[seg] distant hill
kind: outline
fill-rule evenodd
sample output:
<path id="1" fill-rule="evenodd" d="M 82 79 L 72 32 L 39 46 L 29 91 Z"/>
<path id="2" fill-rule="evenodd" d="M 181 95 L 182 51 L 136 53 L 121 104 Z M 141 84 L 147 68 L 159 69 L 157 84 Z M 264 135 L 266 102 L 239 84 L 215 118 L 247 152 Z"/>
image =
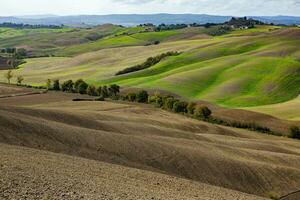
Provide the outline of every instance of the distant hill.
<path id="1" fill-rule="evenodd" d="M 0 23 L 6 22 L 21 23 L 32 24 L 59 25 L 63 24 L 70 25 L 79 24 L 96 25 L 109 23 L 127 26 L 133 26 L 146 23 L 160 24 L 163 23 L 167 24 L 186 23 L 186 24 L 193 23 L 222 23 L 227 21 L 233 16 L 221 16 L 198 14 L 151 14 L 147 15 L 127 14 L 117 14 L 113 15 L 88 15 L 66 16 L 56 16 L 52 15 L 38 16 L 30 16 L 8 17 L 0 17 Z M 293 24 L 300 24 L 300 17 L 284 16 L 273 16 L 267 17 L 261 16 L 257 16 L 252 18 L 265 22 L 279 24 L 284 24 L 288 25 Z"/>

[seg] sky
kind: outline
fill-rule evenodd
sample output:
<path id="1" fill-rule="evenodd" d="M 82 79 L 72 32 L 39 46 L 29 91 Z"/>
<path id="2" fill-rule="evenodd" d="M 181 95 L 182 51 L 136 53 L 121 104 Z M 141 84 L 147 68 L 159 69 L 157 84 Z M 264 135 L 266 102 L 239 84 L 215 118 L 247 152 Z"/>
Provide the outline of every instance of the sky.
<path id="1" fill-rule="evenodd" d="M 279 15 L 300 16 L 300 0 L 0 0 L 0 16 L 10 16 L 33 15 L 49 14 L 62 15 L 94 14 L 98 15 L 109 14 L 141 14 L 164 13 L 182 14 L 185 13 L 222 15 L 245 16 L 270 16 Z"/>

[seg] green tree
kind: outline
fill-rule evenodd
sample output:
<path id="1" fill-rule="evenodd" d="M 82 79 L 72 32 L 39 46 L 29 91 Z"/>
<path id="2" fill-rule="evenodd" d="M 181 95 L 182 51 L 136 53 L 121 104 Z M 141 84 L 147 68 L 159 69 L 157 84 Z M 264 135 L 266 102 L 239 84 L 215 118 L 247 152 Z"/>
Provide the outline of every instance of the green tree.
<path id="1" fill-rule="evenodd" d="M 49 79 L 47 79 L 46 84 L 47 89 L 49 90 L 51 87 L 52 81 Z"/>
<path id="2" fill-rule="evenodd" d="M 17 79 L 17 84 L 20 85 L 21 85 L 24 79 L 23 76 L 18 76 Z"/>
<path id="3" fill-rule="evenodd" d="M 87 94 L 91 96 L 96 96 L 97 94 L 96 87 L 92 85 L 89 85 L 87 89 Z"/>
<path id="4" fill-rule="evenodd" d="M 143 90 L 144 91 L 140 91 L 136 96 L 136 98 L 137 102 L 142 103 L 147 103 L 148 102 L 148 98 L 149 96 L 148 92 Z"/>
<path id="5" fill-rule="evenodd" d="M 107 86 L 103 86 L 102 89 L 102 94 L 103 98 L 105 98 L 109 97 L 109 92 Z"/>
<path id="6" fill-rule="evenodd" d="M 53 90 L 59 91 L 60 89 L 60 84 L 59 80 L 54 80 L 53 85 Z"/>
<path id="7" fill-rule="evenodd" d="M 89 85 L 85 82 L 81 82 L 79 86 L 78 87 L 78 92 L 81 94 L 86 94 L 87 93 L 87 89 Z"/>
<path id="8" fill-rule="evenodd" d="M 96 94 L 97 92 L 97 96 L 103 96 L 102 93 L 102 87 L 100 85 L 97 89 Z"/>
<path id="9" fill-rule="evenodd" d="M 175 101 L 173 105 L 173 111 L 177 113 L 185 113 L 187 112 L 187 108 L 188 104 L 187 102 L 179 101 Z"/>
<path id="10" fill-rule="evenodd" d="M 69 81 L 66 81 L 62 84 L 61 89 L 62 91 L 67 92 L 72 92 L 73 90 L 74 82 L 71 80 L 67 80 Z"/>
<path id="11" fill-rule="evenodd" d="M 187 107 L 187 110 L 190 115 L 193 115 L 196 107 L 196 103 L 192 102 L 190 102 Z"/>
<path id="12" fill-rule="evenodd" d="M 27 53 L 26 49 L 22 48 L 19 49 L 18 48 L 15 55 L 17 59 L 21 59 L 26 57 L 27 55 Z"/>
<path id="13" fill-rule="evenodd" d="M 82 79 L 78 79 L 74 84 L 74 87 L 75 89 L 77 93 L 79 89 L 79 85 L 84 82 Z"/>
<path id="14" fill-rule="evenodd" d="M 300 139 L 300 128 L 296 126 L 292 126 L 291 128 L 290 126 L 289 135 L 287 135 L 291 138 L 298 139 Z"/>
<path id="15" fill-rule="evenodd" d="M 148 101 L 152 104 L 159 108 L 161 108 L 163 105 L 163 99 L 160 94 L 161 93 L 156 93 L 152 96 L 150 96 Z"/>
<path id="16" fill-rule="evenodd" d="M 9 84 L 10 84 L 10 80 L 14 77 L 13 76 L 12 70 L 8 70 L 10 71 L 6 71 L 8 72 L 4 74 L 4 77 L 7 79 L 8 83 Z"/>
<path id="17" fill-rule="evenodd" d="M 108 89 L 109 93 L 109 96 L 114 97 L 118 95 L 120 91 L 120 86 L 119 86 L 115 84 L 111 85 L 110 85 Z"/>
<path id="18" fill-rule="evenodd" d="M 210 109 L 206 106 L 202 105 L 197 105 L 194 111 L 194 113 L 195 117 L 203 119 L 208 119 L 212 113 Z"/>
<path id="19" fill-rule="evenodd" d="M 174 97 L 170 96 L 167 96 L 163 98 L 163 108 L 167 110 L 171 110 L 169 111 L 173 110 L 173 105 L 175 101 L 177 101 Z"/>
<path id="20" fill-rule="evenodd" d="M 134 93 L 129 93 L 128 95 L 127 93 L 126 99 L 127 99 L 132 102 L 135 102 L 136 100 L 136 96 L 138 96 Z"/>

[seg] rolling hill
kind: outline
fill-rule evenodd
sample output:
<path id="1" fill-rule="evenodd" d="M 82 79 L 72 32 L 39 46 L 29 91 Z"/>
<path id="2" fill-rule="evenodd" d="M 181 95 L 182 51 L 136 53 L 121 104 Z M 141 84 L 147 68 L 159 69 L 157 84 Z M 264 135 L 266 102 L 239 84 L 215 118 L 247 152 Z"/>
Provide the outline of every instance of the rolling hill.
<path id="1" fill-rule="evenodd" d="M 146 23 L 161 24 L 163 23 L 168 24 L 185 23 L 189 24 L 194 23 L 199 23 L 203 24 L 208 23 L 222 23 L 229 20 L 233 16 L 220 16 L 200 14 L 150 14 L 146 15 L 132 14 L 116 14 L 114 15 L 89 15 L 67 16 L 27 16 L 5 17 L 0 17 L 0 23 L 4 22 L 8 22 L 30 24 L 60 25 L 62 24 L 69 25 L 80 25 L 84 24 L 93 25 L 93 26 L 98 25 L 110 23 L 115 24 L 120 24 L 126 26 L 134 26 Z M 300 24 L 300 17 L 286 16 L 251 16 L 252 18 L 263 21 L 268 23 L 293 25 L 294 24 Z"/>
<path id="2" fill-rule="evenodd" d="M 244 107 L 265 105 L 284 102 L 296 98 L 300 92 L 300 63 L 299 59 L 300 29 L 269 26 L 259 26 L 255 29 L 237 30 L 225 35 L 215 37 L 209 36 L 205 28 L 190 28 L 178 30 L 158 32 L 144 32 L 145 28 L 135 29 L 117 27 L 112 25 L 85 30 L 81 29 L 70 32 L 36 34 L 32 34 L 0 40 L 0 45 L 7 45 L 26 46 L 33 36 L 37 38 L 30 48 L 40 51 L 41 45 L 46 38 L 52 36 L 47 41 L 55 44 L 52 54 L 61 57 L 54 57 L 30 59 L 16 71 L 15 75 L 23 75 L 27 84 L 43 85 L 48 78 L 65 80 L 82 78 L 92 84 L 99 85 L 104 84 L 117 83 L 124 87 L 132 87 L 165 90 L 192 100 L 204 100 L 231 107 Z M 168 51 L 180 51 L 182 55 L 170 57 L 149 69 L 121 76 L 115 76 L 115 73 L 121 70 L 143 62 L 149 57 L 158 55 Z M 96 33 L 109 35 L 95 41 L 82 41 L 82 35 Z M 66 38 L 61 44 L 51 40 L 58 34 Z M 147 45 L 155 40 L 161 41 L 159 45 Z M 43 74 L 47 74 L 44 80 L 40 78 Z M 0 80 L 5 81 L 1 74 Z"/>
<path id="3" fill-rule="evenodd" d="M 28 198 L 47 197 L 52 197 L 67 198 L 76 199 L 80 194 L 86 199 L 92 198 L 122 196 L 126 198 L 138 197 L 186 199 L 264 199 L 271 191 L 281 196 L 295 192 L 300 186 L 300 172 L 298 168 L 300 161 L 299 141 L 280 137 L 272 136 L 254 132 L 214 125 L 157 109 L 151 106 L 113 101 L 101 102 L 75 102 L 71 100 L 79 95 L 53 92 L 49 92 L 42 94 L 29 94 L 23 96 L 0 98 L 0 124 L 1 180 L 12 182 L 9 186 L 2 187 L 1 195 L 24 195 Z M 12 93 L 13 87 L 2 86 L 2 93 Z M 16 157 L 20 158 L 16 164 Z M 17 90 L 15 94 L 22 92 Z"/>

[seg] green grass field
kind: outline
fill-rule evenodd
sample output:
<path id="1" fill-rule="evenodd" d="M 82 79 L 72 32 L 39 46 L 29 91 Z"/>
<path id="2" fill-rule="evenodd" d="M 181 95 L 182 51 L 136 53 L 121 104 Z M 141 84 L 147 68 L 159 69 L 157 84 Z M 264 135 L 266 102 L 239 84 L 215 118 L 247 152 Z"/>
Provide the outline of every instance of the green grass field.
<path id="1" fill-rule="evenodd" d="M 53 45 L 53 52 L 63 57 L 56 57 L 28 59 L 26 64 L 22 65 L 19 69 L 14 71 L 15 76 L 23 75 L 26 83 L 42 86 L 47 78 L 65 80 L 82 78 L 91 84 L 98 85 L 116 83 L 124 87 L 160 89 L 169 91 L 193 100 L 205 100 L 229 107 L 238 107 L 242 108 L 280 103 L 292 100 L 300 94 L 300 28 L 286 28 L 271 26 L 262 26 L 254 29 L 238 30 L 222 36 L 212 37 L 204 34 L 203 28 L 191 28 L 180 30 L 160 32 L 145 32 L 141 27 L 132 29 L 128 28 L 122 28 L 118 26 L 107 25 L 96 30 L 70 30 L 59 33 L 37 33 L 38 37 L 43 38 L 49 46 Z M 158 55 L 169 51 L 178 51 L 183 52 L 180 56 L 169 57 L 153 67 L 134 73 L 116 77 L 115 73 L 121 70 L 143 62 L 149 57 Z M 0 39 L 0 48 L 13 41 L 10 45 L 24 45 L 23 38 L 29 38 L 32 34 L 26 34 L 9 40 Z M 104 37 L 94 41 L 77 41 L 93 33 L 100 32 Z M 65 37 L 63 42 L 59 45 L 50 38 L 58 34 Z M 162 44 L 145 46 L 148 42 L 159 40 Z M 4 70 L 0 74 L 0 81 L 5 81 L 3 76 Z M 298 114 L 294 117 L 285 116 L 285 118 L 298 119 Z M 41 43 L 38 38 L 35 45 L 39 46 Z"/>

